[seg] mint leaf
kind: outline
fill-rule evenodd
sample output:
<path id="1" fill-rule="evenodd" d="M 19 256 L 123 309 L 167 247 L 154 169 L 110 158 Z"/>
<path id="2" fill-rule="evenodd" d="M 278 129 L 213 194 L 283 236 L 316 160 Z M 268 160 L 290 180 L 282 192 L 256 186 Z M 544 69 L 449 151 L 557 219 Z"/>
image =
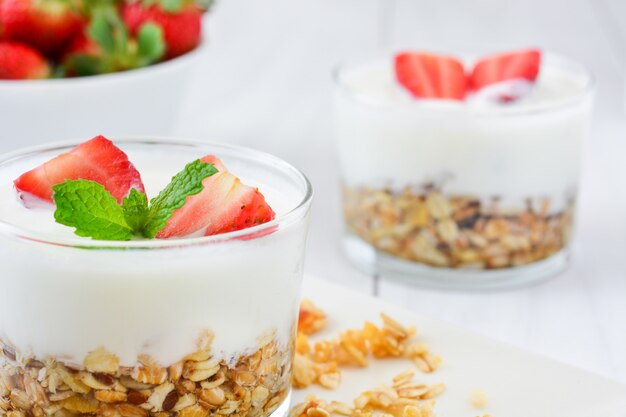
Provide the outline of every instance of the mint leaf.
<path id="1" fill-rule="evenodd" d="M 123 213 L 127 224 L 133 231 L 138 232 L 142 230 L 147 220 L 149 210 L 147 197 L 144 193 L 140 192 L 133 188 L 130 192 L 128 197 L 124 198 L 122 206 Z"/>
<path id="2" fill-rule="evenodd" d="M 115 198 L 103 186 L 95 181 L 82 180 L 69 180 L 63 183 L 53 186 L 53 198 L 56 204 L 55 219 L 60 224 L 76 228 L 75 235 L 101 240 L 130 240 L 135 235 L 132 229 L 126 222 L 123 209 L 118 204 Z"/>
<path id="3" fill-rule="evenodd" d="M 184 170 L 175 175 L 165 189 L 161 191 L 157 197 L 153 198 L 150 202 L 150 207 L 148 217 L 143 231 L 143 235 L 148 238 L 154 238 L 166 225 L 168 220 L 172 217 L 174 210 L 181 208 L 185 203 L 188 197 L 199 193 L 205 188 L 202 184 L 203 180 L 219 171 L 211 164 L 196 160 L 186 165 Z"/>
<path id="4" fill-rule="evenodd" d="M 162 28 L 152 23 L 144 23 L 139 29 L 137 36 L 138 51 L 137 52 L 141 61 L 141 65 L 148 65 L 161 59 L 165 53 L 165 43 Z"/>

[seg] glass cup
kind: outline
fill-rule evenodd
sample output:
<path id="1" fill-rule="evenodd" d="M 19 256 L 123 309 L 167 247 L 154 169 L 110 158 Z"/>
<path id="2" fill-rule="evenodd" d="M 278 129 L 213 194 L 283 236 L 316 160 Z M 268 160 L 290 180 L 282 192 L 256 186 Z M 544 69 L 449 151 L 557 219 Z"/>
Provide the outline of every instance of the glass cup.
<path id="1" fill-rule="evenodd" d="M 23 416 L 95 414 L 126 417 L 235 415 L 257 417 L 287 413 L 305 244 L 312 190 L 307 178 L 294 167 L 271 155 L 227 144 L 152 140 L 115 140 L 142 173 L 148 194 L 153 197 L 184 164 L 208 154 L 218 155 L 229 169 L 249 185 L 259 187 L 278 215 L 275 220 L 252 228 L 213 236 L 182 239 L 120 242 L 100 241 L 42 232 L 38 225 L 16 226 L 11 215 L 25 208 L 10 211 L 4 201 L 0 209 L 0 411 L 14 411 Z M 0 177 L 7 188 L 20 173 L 72 148 L 76 144 L 63 144 L 58 146 L 34 148 L 10 154 L 0 159 Z"/>
<path id="2" fill-rule="evenodd" d="M 334 114 L 341 173 L 345 227 L 344 249 L 353 263 L 366 272 L 402 278 L 427 286 L 458 288 L 478 288 L 511 286 L 546 279 L 567 266 L 580 172 L 582 146 L 589 129 L 594 83 L 591 75 L 577 63 L 546 53 L 537 84 L 545 82 L 554 87 L 538 87 L 532 103 L 493 104 L 487 101 L 460 102 L 445 100 L 414 100 L 395 82 L 392 56 L 355 61 L 340 66 L 335 73 Z"/>

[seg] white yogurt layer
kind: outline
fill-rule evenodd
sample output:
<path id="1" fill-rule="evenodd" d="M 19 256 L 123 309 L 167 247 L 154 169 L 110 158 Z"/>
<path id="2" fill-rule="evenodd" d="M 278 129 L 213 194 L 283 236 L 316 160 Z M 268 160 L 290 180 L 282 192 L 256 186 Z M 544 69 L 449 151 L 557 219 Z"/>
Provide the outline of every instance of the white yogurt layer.
<path id="1" fill-rule="evenodd" d="M 301 277 L 306 221 L 302 221 L 260 238 L 164 249 L 118 250 L 79 249 L 14 239 L 0 234 L 0 336 L 26 353 L 42 358 L 49 355 L 80 365 L 87 353 L 101 346 L 119 357 L 123 366 L 134 366 L 139 354 L 147 354 L 163 365 L 171 364 L 197 349 L 196 342 L 202 331 L 207 329 L 214 332 L 213 352 L 220 358 L 228 359 L 257 349 L 259 338 L 275 332 L 280 341 L 287 344 L 296 318 Z M 21 163 L 0 168 L 0 220 L 14 224 L 25 230 L 38 231 L 51 239 L 72 236 L 72 229 L 54 223 L 51 209 L 27 210 L 17 202 L 10 184 L 17 175 L 44 160 L 29 159 L 25 166 Z M 245 183 L 259 187 L 279 216 L 297 205 L 303 197 L 296 186 L 235 159 L 224 158 L 225 165 Z M 202 156 L 191 153 L 146 154 L 131 149 L 128 154 L 142 174 L 149 196 L 154 196 L 185 163 Z"/>
<path id="2" fill-rule="evenodd" d="M 582 141 L 588 131 L 591 105 L 590 80 L 585 72 L 549 56 L 542 66 L 538 80 L 528 95 L 516 102 L 500 105 L 477 95 L 468 97 L 465 101 L 415 99 L 396 81 L 391 59 L 343 68 L 339 73 L 335 97 L 336 130 L 343 180 L 347 186 L 402 186 L 444 181 L 444 190 L 451 194 L 473 195 L 486 198 L 498 197 L 504 200 L 520 202 L 527 198 L 548 197 L 561 204 L 575 193 L 579 180 Z"/>

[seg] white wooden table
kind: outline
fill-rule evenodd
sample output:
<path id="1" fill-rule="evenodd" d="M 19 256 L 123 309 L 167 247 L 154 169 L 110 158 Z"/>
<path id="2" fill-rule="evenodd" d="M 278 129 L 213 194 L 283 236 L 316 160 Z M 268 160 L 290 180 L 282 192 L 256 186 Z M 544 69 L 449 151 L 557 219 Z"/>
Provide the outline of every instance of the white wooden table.
<path id="1" fill-rule="evenodd" d="M 230 141 L 274 153 L 301 168 L 311 178 L 316 194 L 305 270 L 364 292 L 373 291 L 373 279 L 358 272 L 346 260 L 340 250 L 341 225 L 336 158 L 334 152 L 330 99 L 330 71 L 335 63 L 348 55 L 375 48 L 410 47 L 436 49 L 439 43 L 490 43 L 504 47 L 536 45 L 582 61 L 596 74 L 599 83 L 593 133 L 586 152 L 585 169 L 573 263 L 567 272 L 545 284 L 516 291 L 479 293 L 443 292 L 410 287 L 383 278 L 378 289 L 380 297 L 422 313 L 452 321 L 493 337 L 626 382 L 626 114 L 624 110 L 624 77 L 626 70 L 626 0 L 221 0 L 209 20 L 211 45 L 194 81 L 177 132 L 180 136 Z"/>

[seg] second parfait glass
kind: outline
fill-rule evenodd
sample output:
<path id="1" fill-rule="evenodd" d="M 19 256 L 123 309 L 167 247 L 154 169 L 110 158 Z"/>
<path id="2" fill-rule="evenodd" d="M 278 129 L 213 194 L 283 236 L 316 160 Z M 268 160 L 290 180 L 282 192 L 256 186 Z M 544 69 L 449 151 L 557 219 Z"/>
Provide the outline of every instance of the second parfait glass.
<path id="1" fill-rule="evenodd" d="M 475 105 L 449 100 L 413 100 L 396 84 L 391 56 L 352 62 L 341 66 L 335 72 L 334 107 L 336 134 L 340 163 L 345 227 L 344 245 L 349 258 L 360 268 L 370 273 L 399 277 L 425 285 L 455 288 L 479 288 L 512 286 L 544 279 L 564 269 L 568 258 L 580 175 L 582 146 L 589 129 L 593 91 L 593 78 L 578 64 L 548 53 L 538 81 L 556 85 L 555 89 L 538 90 L 535 103 L 520 105 Z"/>

